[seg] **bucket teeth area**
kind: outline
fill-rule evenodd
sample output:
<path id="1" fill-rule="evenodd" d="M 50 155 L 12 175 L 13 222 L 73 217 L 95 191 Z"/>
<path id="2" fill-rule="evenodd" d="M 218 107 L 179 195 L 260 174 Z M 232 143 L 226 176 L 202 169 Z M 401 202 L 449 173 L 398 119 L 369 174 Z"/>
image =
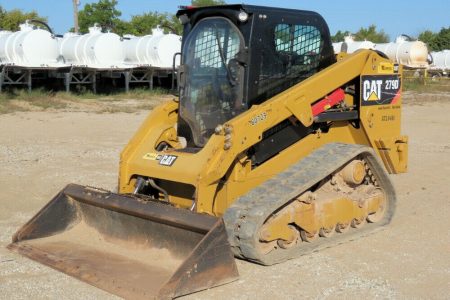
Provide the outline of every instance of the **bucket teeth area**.
<path id="1" fill-rule="evenodd" d="M 233 281 L 238 277 L 237 269 L 228 243 L 223 221 L 217 218 L 175 208 L 169 205 L 148 201 L 143 201 L 130 197 L 76 185 L 69 185 L 51 201 L 34 217 L 17 232 L 8 248 L 21 254 L 107 291 L 125 298 L 172 298 Z"/>

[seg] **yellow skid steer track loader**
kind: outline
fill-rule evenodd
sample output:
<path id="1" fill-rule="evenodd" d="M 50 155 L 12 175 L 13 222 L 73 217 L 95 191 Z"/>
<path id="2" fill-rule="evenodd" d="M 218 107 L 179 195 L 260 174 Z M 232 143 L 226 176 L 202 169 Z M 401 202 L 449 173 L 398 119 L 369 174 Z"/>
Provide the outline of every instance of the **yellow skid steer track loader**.
<path id="1" fill-rule="evenodd" d="M 201 8 L 182 8 L 177 14 L 184 27 L 180 68 L 178 72 L 179 97 L 161 105 L 152 111 L 121 154 L 118 193 L 70 184 L 14 235 L 10 249 L 124 298 L 173 298 L 229 282 L 238 277 L 234 256 L 265 265 L 282 262 L 306 253 L 364 235 L 389 222 L 395 209 L 395 191 L 387 174 L 406 172 L 408 151 L 407 137 L 400 134 L 402 67 L 391 62 L 380 52 L 362 50 L 350 55 L 343 54 L 334 55 L 328 27 L 322 17 L 315 12 L 243 5 L 227 5 Z"/>

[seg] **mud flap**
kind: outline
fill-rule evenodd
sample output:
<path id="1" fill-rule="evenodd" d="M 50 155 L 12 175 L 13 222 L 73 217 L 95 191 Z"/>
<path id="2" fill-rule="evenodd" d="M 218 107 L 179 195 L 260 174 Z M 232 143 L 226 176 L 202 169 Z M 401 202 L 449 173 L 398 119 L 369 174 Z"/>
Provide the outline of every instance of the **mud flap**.
<path id="1" fill-rule="evenodd" d="M 149 201 L 82 186 L 70 184 L 57 195 L 35 216 L 14 235 L 9 249 L 109 292 L 125 298 L 173 298 L 230 282 L 238 278 L 238 271 L 228 242 L 223 220 L 218 218 L 172 207 L 163 203 Z"/>

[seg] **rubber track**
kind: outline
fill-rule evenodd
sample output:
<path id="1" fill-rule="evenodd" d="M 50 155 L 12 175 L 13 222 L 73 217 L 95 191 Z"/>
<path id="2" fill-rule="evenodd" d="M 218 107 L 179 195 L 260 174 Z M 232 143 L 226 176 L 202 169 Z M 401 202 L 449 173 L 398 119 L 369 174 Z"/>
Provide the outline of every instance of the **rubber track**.
<path id="1" fill-rule="evenodd" d="M 332 143 L 324 146 L 315 151 L 294 165 L 237 199 L 223 215 L 231 248 L 236 256 L 264 265 L 270 265 L 281 262 L 328 247 L 359 238 L 373 232 L 378 228 L 389 223 L 394 213 L 396 197 L 392 183 L 385 170 L 372 149 L 366 146 L 338 143 Z M 320 238 L 312 242 L 300 242 L 295 246 L 288 249 L 278 248 L 264 255 L 258 251 L 259 235 L 259 230 L 264 223 L 272 214 L 291 202 L 298 196 L 352 160 L 357 157 L 365 159 L 376 178 L 386 194 L 388 205 L 384 218 L 376 223 L 367 223 L 364 227 L 357 229 L 352 228 L 347 232 L 342 234 L 338 233 L 329 238 Z"/>

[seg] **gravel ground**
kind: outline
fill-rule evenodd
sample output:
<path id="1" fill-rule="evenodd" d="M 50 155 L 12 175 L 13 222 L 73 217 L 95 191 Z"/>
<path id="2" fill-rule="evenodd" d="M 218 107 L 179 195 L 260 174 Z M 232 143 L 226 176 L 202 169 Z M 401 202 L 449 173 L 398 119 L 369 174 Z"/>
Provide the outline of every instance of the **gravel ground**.
<path id="1" fill-rule="evenodd" d="M 446 115 L 450 108 L 450 96 L 446 94 L 421 95 L 407 92 L 404 109 L 403 132 L 410 136 L 410 160 L 408 173 L 392 176 L 398 192 L 398 204 L 396 216 L 390 226 L 376 234 L 277 265 L 270 267 L 265 267 L 237 260 L 241 278 L 233 283 L 191 295 L 184 299 L 270 299 L 274 298 L 291 299 L 297 298 L 320 299 L 375 298 L 390 299 L 450 299 L 450 219 L 449 208 L 450 190 L 448 178 L 450 174 L 450 118 Z M 68 183 L 72 182 L 112 189 L 116 186 L 119 152 L 146 116 L 146 112 L 128 113 L 100 114 L 86 112 L 57 112 L 28 112 L 0 115 L 0 200 L 0 294 L 2 299 L 114 299 L 114 296 L 4 249 L 14 232 Z"/>

